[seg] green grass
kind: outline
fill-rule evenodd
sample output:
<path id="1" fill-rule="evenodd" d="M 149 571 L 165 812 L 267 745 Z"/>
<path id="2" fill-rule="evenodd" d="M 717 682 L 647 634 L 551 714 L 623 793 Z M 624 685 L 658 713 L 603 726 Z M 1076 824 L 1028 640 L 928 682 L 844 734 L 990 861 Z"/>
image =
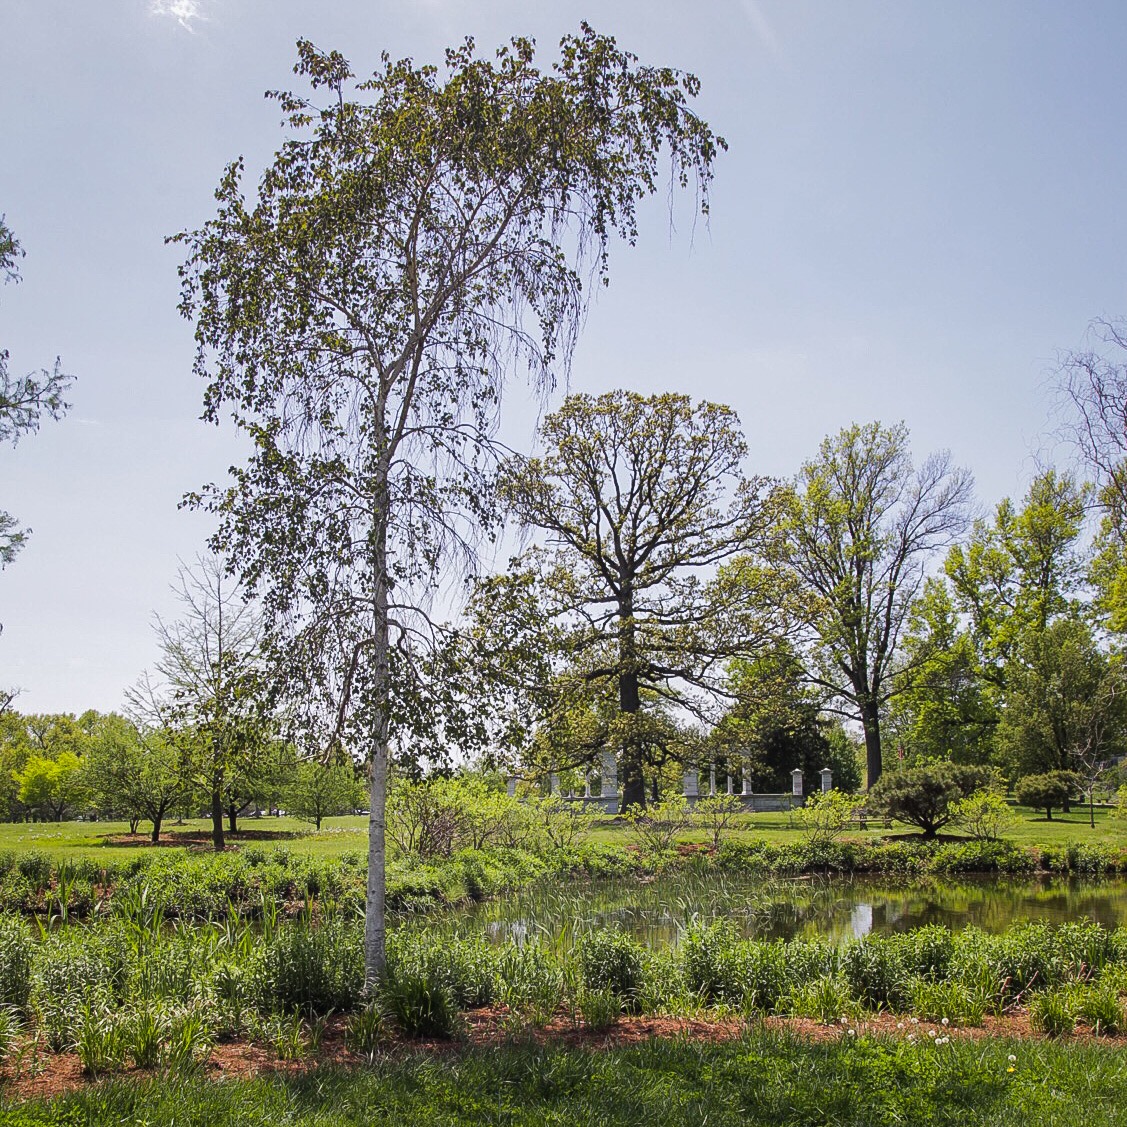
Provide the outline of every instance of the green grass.
<path id="1" fill-rule="evenodd" d="M 733 1042 L 716 1045 L 675 1039 L 650 1041 L 628 1049 L 593 1050 L 512 1046 L 451 1054 L 413 1054 L 350 1070 L 315 1069 L 298 1076 L 213 1083 L 199 1077 L 110 1082 L 54 1100 L 0 1108 L 0 1127 L 124 1123 L 210 1127 L 235 1123 L 253 1127 L 341 1127 L 382 1124 L 606 1125 L 785 1125 L 789 1127 L 872 1127 L 905 1123 L 920 1127 L 981 1123 L 997 1127 L 1122 1126 L 1127 1105 L 1127 1052 L 1078 1044 L 955 1040 L 940 1046 L 845 1035 L 817 1045 L 783 1033 L 753 1029 Z"/>
<path id="2" fill-rule="evenodd" d="M 1088 808 L 1076 808 L 1068 816 L 1055 811 L 1051 821 L 1046 819 L 1044 812 L 1023 807 L 1013 807 L 1021 821 L 1005 835 L 1006 839 L 1022 845 L 1096 843 L 1127 846 L 1127 819 L 1117 818 L 1111 809 L 1097 807 L 1095 811 L 1095 828 L 1089 827 Z M 800 831 L 790 812 L 759 812 L 736 818 L 733 840 L 762 840 L 778 844 L 798 843 L 803 839 Z M 912 826 L 896 822 L 888 829 L 882 827 L 878 819 L 873 819 L 868 830 L 851 829 L 841 836 L 847 840 L 872 841 L 893 836 L 909 835 L 922 840 L 923 834 Z M 593 830 L 589 840 L 620 845 L 630 837 L 626 828 L 614 819 L 600 817 L 592 820 Z M 703 829 L 678 834 L 678 841 L 705 843 L 709 837 Z M 961 837 L 960 831 L 953 828 L 942 832 Z"/>
<path id="3" fill-rule="evenodd" d="M 111 841 L 129 833 L 125 822 L 65 822 L 53 823 L 0 823 L 0 850 L 39 850 L 53 857 L 125 857 L 131 852 L 150 850 L 145 823 L 133 843 L 119 844 Z M 326 858 L 346 852 L 366 851 L 368 821 L 366 816 L 342 816 L 325 819 L 319 833 L 310 824 L 291 817 L 244 818 L 239 820 L 240 832 L 228 838 L 233 846 L 282 844 L 297 854 Z M 1019 845 L 1094 843 L 1127 846 L 1127 819 L 1116 818 L 1111 810 L 1096 808 L 1094 829 L 1089 826 L 1087 808 L 1064 815 L 1056 812 L 1050 822 L 1041 811 L 1015 807 L 1022 820 L 1006 837 Z M 761 812 L 740 819 L 731 836 L 733 840 L 761 840 L 777 844 L 798 843 L 803 837 L 788 812 Z M 183 843 L 185 847 L 208 848 L 211 823 L 203 819 L 192 819 L 179 826 L 173 819 L 165 823 L 161 840 Z M 592 816 L 588 841 L 622 845 L 630 840 L 629 830 L 612 817 Z M 852 830 L 843 836 L 849 840 L 870 841 L 901 835 L 923 836 L 908 826 L 897 824 L 888 830 L 877 825 L 865 831 Z M 678 834 L 678 841 L 704 843 L 708 838 L 703 829 Z"/>
<path id="4" fill-rule="evenodd" d="M 142 823 L 134 841 L 122 845 L 112 839 L 128 836 L 128 824 L 124 822 L 87 822 L 66 821 L 55 823 L 0 823 L 0 850 L 28 851 L 37 850 L 54 857 L 123 858 L 134 852 L 151 851 L 148 823 Z M 316 857 L 334 856 L 345 852 L 366 851 L 368 820 L 366 816 L 343 816 L 324 819 L 320 833 L 315 832 L 311 824 L 291 817 L 240 818 L 238 834 L 228 836 L 229 844 L 242 847 L 251 844 L 266 846 L 284 845 L 293 852 Z M 166 821 L 162 829 L 162 850 L 168 841 L 188 847 L 210 849 L 210 821 L 203 819 L 189 819 L 181 825 L 172 820 Z"/>

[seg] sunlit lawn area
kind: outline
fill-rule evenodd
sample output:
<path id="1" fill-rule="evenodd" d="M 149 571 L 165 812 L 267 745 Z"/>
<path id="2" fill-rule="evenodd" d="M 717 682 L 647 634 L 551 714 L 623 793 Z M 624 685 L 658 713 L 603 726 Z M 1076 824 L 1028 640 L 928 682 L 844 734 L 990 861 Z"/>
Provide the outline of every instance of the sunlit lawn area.
<path id="1" fill-rule="evenodd" d="M 122 856 L 132 850 L 151 849 L 148 823 L 142 823 L 136 836 L 129 839 L 127 822 L 64 822 L 55 823 L 0 823 L 0 850 L 39 850 L 54 856 Z M 322 856 L 366 849 L 367 818 L 363 816 L 325 818 L 318 834 L 311 824 L 292 817 L 239 818 L 239 832 L 227 836 L 230 844 L 243 848 L 249 845 L 259 845 L 268 848 L 281 845 L 306 854 Z M 210 848 L 210 820 L 191 819 L 179 824 L 172 818 L 162 828 L 162 849 L 170 843 L 206 849 Z"/>
<path id="2" fill-rule="evenodd" d="M 39 850 L 54 856 L 122 856 L 129 851 L 151 849 L 145 822 L 134 838 L 129 838 L 126 822 L 65 822 L 53 823 L 0 823 L 0 850 Z M 238 833 L 228 836 L 230 844 L 242 848 L 252 845 L 267 847 L 282 846 L 303 854 L 322 857 L 366 849 L 367 816 L 344 816 L 325 819 L 319 833 L 309 824 L 293 817 L 240 818 Z M 1117 818 L 1112 810 L 1095 808 L 1095 828 L 1090 827 L 1087 809 L 1075 809 L 1068 816 L 1055 812 L 1051 822 L 1042 812 L 1019 808 L 1020 822 L 1005 836 L 1019 844 L 1100 843 L 1127 846 L 1127 819 Z M 730 834 L 736 839 L 761 839 L 778 844 L 802 840 L 796 821 L 787 812 L 764 812 L 741 818 Z M 172 844 L 202 849 L 210 849 L 210 823 L 204 819 L 190 819 L 179 825 L 174 819 L 166 822 L 162 835 L 162 847 Z M 588 839 L 609 844 L 627 844 L 632 839 L 628 825 L 615 818 L 592 815 Z M 851 829 L 845 836 L 857 840 L 873 840 L 887 836 L 919 835 L 915 828 L 897 823 L 887 830 L 874 820 L 866 830 Z M 678 835 L 679 841 L 706 842 L 708 833 L 695 827 Z"/>

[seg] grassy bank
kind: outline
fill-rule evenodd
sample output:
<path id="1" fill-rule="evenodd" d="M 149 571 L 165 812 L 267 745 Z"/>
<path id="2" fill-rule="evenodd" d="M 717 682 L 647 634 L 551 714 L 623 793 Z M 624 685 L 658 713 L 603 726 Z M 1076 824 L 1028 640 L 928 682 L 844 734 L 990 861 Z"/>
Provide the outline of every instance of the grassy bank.
<path id="1" fill-rule="evenodd" d="M 87 858 L 108 863 L 158 851 L 150 843 L 142 825 L 140 834 L 130 835 L 125 822 L 67 822 L 53 823 L 0 823 L 0 851 L 40 851 L 54 858 Z M 366 851 L 368 825 L 366 816 L 326 817 L 319 832 L 311 824 L 291 817 L 243 818 L 229 841 L 233 848 L 284 846 L 295 854 L 319 859 Z M 1016 845 L 1063 847 L 1094 844 L 1127 849 L 1127 821 L 1105 808 L 1095 809 L 1095 827 L 1090 827 L 1086 809 L 1047 819 L 1043 811 L 1015 808 L 1020 820 L 1005 837 Z M 776 846 L 798 845 L 803 833 L 787 812 L 768 812 L 738 817 L 727 836 L 732 841 L 745 844 L 760 842 Z M 210 847 L 210 822 L 191 818 L 180 825 L 173 821 L 165 823 L 160 850 L 170 847 L 206 850 Z M 622 847 L 632 839 L 628 828 L 620 819 L 592 814 L 582 837 L 592 843 Z M 874 821 L 867 830 L 850 830 L 845 839 L 864 844 L 891 838 L 918 837 L 911 827 L 895 824 L 887 830 Z M 703 844 L 707 835 L 702 829 L 688 829 L 677 836 L 681 842 Z"/>
<path id="2" fill-rule="evenodd" d="M 207 1127 L 224 1123 L 268 1127 L 342 1127 L 378 1124 L 483 1125 L 719 1125 L 763 1124 L 784 1127 L 863 1127 L 989 1124 L 993 1127 L 1121 1126 L 1127 1101 L 1127 1052 L 1088 1045 L 1016 1041 L 951 1041 L 941 1046 L 845 1035 L 817 1043 L 778 1032 L 754 1029 L 735 1041 L 718 1044 L 656 1039 L 631 1048 L 603 1050 L 512 1046 L 444 1055 L 418 1054 L 351 1069 L 317 1069 L 301 1075 L 211 1082 L 201 1077 L 114 1081 L 48 1102 L 36 1102 L 0 1110 L 0 1127 L 76 1127 L 80 1124 L 144 1123 L 150 1127 Z"/>

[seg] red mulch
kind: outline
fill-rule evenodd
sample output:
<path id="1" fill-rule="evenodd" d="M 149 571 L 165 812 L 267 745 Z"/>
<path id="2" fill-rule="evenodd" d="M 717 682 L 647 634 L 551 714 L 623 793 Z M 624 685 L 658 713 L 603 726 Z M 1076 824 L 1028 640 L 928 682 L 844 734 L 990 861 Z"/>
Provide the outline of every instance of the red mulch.
<path id="1" fill-rule="evenodd" d="M 625 1016 L 607 1031 L 595 1033 L 560 1016 L 542 1029 L 524 1029 L 515 1034 L 506 1025 L 507 1012 L 504 1007 L 488 1007 L 465 1014 L 463 1036 L 457 1041 L 399 1041 L 388 1046 L 381 1055 L 454 1054 L 468 1045 L 476 1047 L 516 1043 L 588 1048 L 595 1051 L 629 1046 L 654 1038 L 682 1037 L 697 1041 L 719 1043 L 737 1038 L 747 1025 L 743 1020 Z M 976 1039 L 1002 1037 L 1035 1040 L 1027 1012 L 1020 1012 L 1000 1017 L 987 1017 L 980 1028 L 919 1021 L 895 1014 L 875 1014 L 841 1025 L 826 1025 L 811 1019 L 769 1017 L 762 1019 L 766 1028 L 791 1032 L 814 1041 L 837 1039 L 851 1035 L 874 1034 L 905 1038 L 913 1034 L 921 1041 L 930 1040 L 929 1030 L 940 1036 Z M 218 1044 L 212 1050 L 204 1071 L 212 1078 L 245 1078 L 267 1074 L 293 1074 L 323 1065 L 358 1066 L 364 1059 L 345 1047 L 345 1017 L 329 1018 L 319 1052 L 297 1061 L 279 1061 L 270 1048 L 246 1041 Z M 11 1066 L 5 1069 L 0 1090 L 9 1099 L 49 1098 L 100 1080 L 83 1074 L 77 1054 L 42 1052 L 32 1064 L 25 1053 L 17 1075 L 11 1075 Z M 1078 1026 L 1072 1040 L 1094 1041 L 1097 1037 L 1089 1028 Z M 1127 1045 L 1127 1035 L 1112 1037 L 1101 1035 L 1099 1043 L 1121 1047 Z M 114 1075 L 142 1079 L 154 1073 L 130 1067 Z"/>

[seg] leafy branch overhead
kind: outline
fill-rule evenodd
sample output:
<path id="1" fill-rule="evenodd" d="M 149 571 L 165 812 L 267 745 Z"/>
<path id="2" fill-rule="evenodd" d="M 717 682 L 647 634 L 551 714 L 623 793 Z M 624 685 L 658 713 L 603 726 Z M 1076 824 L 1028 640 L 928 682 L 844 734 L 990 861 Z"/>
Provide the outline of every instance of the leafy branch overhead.
<path id="1" fill-rule="evenodd" d="M 43 418 L 60 420 L 70 407 L 64 398 L 74 378 L 62 372 L 58 358 L 51 372 L 45 370 L 13 379 L 9 372 L 9 352 L 0 347 L 0 443 L 17 444 L 21 436 L 36 432 Z M 11 563 L 25 543 L 30 530 L 20 528 L 15 517 L 0 509 L 0 569 Z M 24 252 L 13 232 L 0 215 L 0 275 L 4 282 L 19 282 L 18 262 Z"/>

